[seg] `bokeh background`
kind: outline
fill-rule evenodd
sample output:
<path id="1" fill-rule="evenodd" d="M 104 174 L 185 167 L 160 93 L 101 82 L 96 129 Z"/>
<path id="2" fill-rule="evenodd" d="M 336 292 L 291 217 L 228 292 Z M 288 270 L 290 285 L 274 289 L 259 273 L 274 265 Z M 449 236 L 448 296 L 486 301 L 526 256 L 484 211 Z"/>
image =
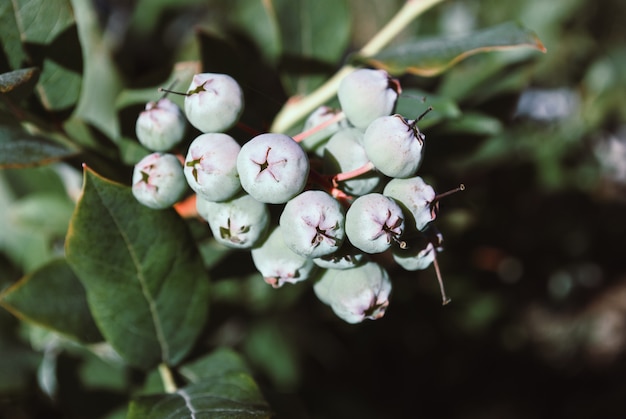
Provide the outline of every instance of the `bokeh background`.
<path id="1" fill-rule="evenodd" d="M 626 416 L 626 51 L 626 3 L 620 0 L 501 1 L 468 0 L 442 2 L 402 33 L 397 42 L 414 37 L 461 33 L 515 19 L 536 32 L 548 53 L 532 51 L 493 52 L 470 57 L 442 75 L 430 79 L 403 75 L 402 84 L 425 92 L 425 103 L 438 100 L 448 106 L 442 117 L 423 120 L 428 147 L 420 173 L 441 191 L 465 184 L 466 190 L 441 201 L 437 226 L 446 240 L 438 261 L 452 303 L 442 308 L 434 269 L 408 273 L 389 264 L 394 283 L 392 302 L 384 318 L 357 325 L 346 325 L 316 299 L 310 286 L 269 289 L 253 271 L 248 253 L 227 253 L 212 274 L 214 289 L 210 323 L 199 344 L 198 353 L 219 345 L 233 346 L 245 356 L 278 418 L 620 418 Z M 213 1 L 148 1 L 96 0 L 100 19 L 126 85 L 135 88 L 154 86 L 166 79 L 172 64 L 189 54 L 187 41 L 198 25 L 207 28 L 202 60 L 208 71 L 242 72 L 233 56 L 245 62 L 265 53 L 244 28 L 231 26 L 225 2 Z M 137 372 L 110 368 L 78 351 L 55 354 L 58 381 L 54 399 L 46 395 L 39 352 L 32 349 L 33 332 L 19 332 L 21 344 L 5 344 L 2 351 L 24 351 L 23 366 L 0 387 L 0 417 L 88 418 L 100 404 L 99 417 L 122 417 L 127 389 L 138 387 L 150 379 Z M 265 129 L 286 98 L 304 88 L 291 78 L 307 70 L 312 85 L 332 74 L 341 63 L 286 55 L 271 63 L 259 59 L 246 120 L 256 129 Z M 345 4 L 353 19 L 342 29 L 350 35 L 344 57 L 365 43 L 397 10 L 401 1 L 351 0 Z M 3 287 L 23 275 L 23 268 L 3 254 Z M 0 321 L 6 336 L 21 327 L 12 316 L 0 310 Z M 119 113 L 130 122 L 139 110 L 130 106 Z M 16 183 L 9 173 L 10 188 L 28 190 L 29 184 Z"/>

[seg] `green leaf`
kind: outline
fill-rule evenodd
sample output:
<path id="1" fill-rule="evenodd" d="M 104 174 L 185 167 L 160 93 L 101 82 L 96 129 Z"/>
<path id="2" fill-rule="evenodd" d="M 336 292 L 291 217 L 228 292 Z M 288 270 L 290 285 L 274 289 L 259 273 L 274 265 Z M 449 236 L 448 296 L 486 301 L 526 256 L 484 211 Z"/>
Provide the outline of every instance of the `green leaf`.
<path id="1" fill-rule="evenodd" d="M 95 324 L 89 310 L 84 289 L 79 281 L 64 259 L 60 259 L 47 264 L 33 273 L 24 277 L 14 285 L 0 295 L 0 304 L 17 316 L 85 343 L 99 342 L 102 337 Z"/>
<path id="2" fill-rule="evenodd" d="M 7 95 L 14 101 L 24 98 L 32 92 L 39 77 L 40 72 L 38 68 L 32 67 L 28 68 L 17 70 L 6 73 L 0 75 L 0 93 Z"/>
<path id="3" fill-rule="evenodd" d="M 19 68 L 25 64 L 41 68 L 41 76 L 38 81 L 36 91 L 44 108 L 49 111 L 63 111 L 71 109 L 77 102 L 81 85 L 81 62 L 75 60 L 75 51 L 79 50 L 78 39 L 74 30 L 74 15 L 69 0 L 51 0 L 43 2 L 36 0 L 14 0 L 9 8 L 5 6 L 2 21 L 9 29 L 17 32 L 19 39 L 14 39 L 14 35 L 0 31 L 0 37 L 9 43 L 9 59 L 14 68 Z"/>
<path id="4" fill-rule="evenodd" d="M 17 69 L 21 67 L 26 58 L 26 54 L 22 47 L 21 35 L 15 18 L 14 7 L 14 3 L 10 1 L 0 2 L 0 42 L 7 57 L 9 69 Z"/>
<path id="5" fill-rule="evenodd" d="M 71 213 L 65 218 L 65 209 L 61 208 L 68 204 L 66 191 L 58 173 L 50 166 L 16 169 L 6 169 L 0 171 L 0 218 L 3 222 L 0 235 L 0 251 L 24 272 L 30 272 L 59 256 L 58 240 L 65 234 Z M 38 226 L 30 225 L 19 221 L 26 221 L 21 210 L 30 207 L 38 200 L 42 205 L 46 201 L 39 198 L 57 196 L 59 203 L 50 215 L 54 220 L 39 222 Z M 62 234 L 58 235 L 58 230 L 62 228 L 63 223 L 65 228 Z M 64 199 L 65 205 L 59 204 Z"/>
<path id="6" fill-rule="evenodd" d="M 493 136 L 501 133 L 503 129 L 502 123 L 496 118 L 481 113 L 471 112 L 465 113 L 457 119 L 448 121 L 442 128 L 440 132 L 443 132 L 447 134 L 467 134 Z"/>
<path id="7" fill-rule="evenodd" d="M 149 419 L 154 418 L 187 419 L 191 417 L 197 419 L 236 418 L 240 419 L 255 418 L 268 418 L 272 416 L 272 412 L 263 397 L 256 383 L 247 372 L 227 372 L 209 377 L 169 394 L 164 394 L 141 396 L 130 403 L 127 419 Z M 223 368 L 215 364 L 218 369 Z"/>
<path id="8" fill-rule="evenodd" d="M 43 67 L 37 90 L 40 100 L 46 110 L 53 111 L 59 111 L 69 109 L 76 105 L 80 94 L 82 83 L 82 75 L 66 68 L 53 60 L 47 59 L 43 62 Z"/>
<path id="9" fill-rule="evenodd" d="M 145 105 L 146 103 L 159 100 L 163 95 L 158 89 L 160 87 L 181 91 L 185 91 L 190 84 L 194 75 L 201 72 L 201 67 L 199 63 L 195 61 L 189 62 L 180 62 L 175 64 L 169 77 L 159 86 L 141 89 L 126 89 L 120 92 L 116 100 L 116 108 L 119 109 L 138 104 Z M 176 95 L 168 95 L 168 98 L 184 109 L 184 96 Z"/>
<path id="10" fill-rule="evenodd" d="M 529 50 L 506 51 L 499 54 L 488 54 L 477 61 L 460 66 L 453 71 L 446 73 L 438 89 L 438 94 L 451 98 L 459 102 L 464 101 L 475 105 L 507 92 L 518 92 L 528 85 L 530 77 L 529 72 L 523 70 L 523 63 L 528 61 Z"/>
<path id="11" fill-rule="evenodd" d="M 148 369 L 162 362 L 171 365 L 180 362 L 193 345 L 204 324 L 208 306 L 208 280 L 201 258 L 185 222 L 171 209 L 159 211 L 150 209 L 138 203 L 128 187 L 104 179 L 89 169 L 85 169 L 83 194 L 72 218 L 66 242 L 67 259 L 85 287 L 89 304 L 97 324 L 108 342 L 131 365 Z"/>
<path id="12" fill-rule="evenodd" d="M 69 0 L 48 0 L 44 1 L 36 0 L 12 0 L 13 11 L 21 36 L 22 42 L 44 44 L 48 44 L 61 33 L 74 23 L 74 18 L 71 9 Z"/>
<path id="13" fill-rule="evenodd" d="M 276 14 L 272 2 L 260 0 L 236 0 L 228 2 L 229 8 L 228 17 L 232 19 L 240 28 L 248 32 L 249 36 L 254 39 L 266 58 L 273 62 L 278 58 L 282 50 L 282 43 L 280 37 L 280 32 Z"/>
<path id="14" fill-rule="evenodd" d="M 293 335 L 285 328 L 286 324 L 275 320 L 262 320 L 252 326 L 246 336 L 244 347 L 245 354 L 255 369 L 261 371 L 272 380 L 273 385 L 277 388 L 286 390 L 298 385 L 301 375 L 299 366 L 298 351 L 291 339 Z"/>
<path id="15" fill-rule="evenodd" d="M 216 349 L 211 353 L 191 363 L 181 366 L 180 373 L 192 383 L 196 383 L 204 381 L 208 379 L 223 376 L 230 373 L 239 373 L 252 374 L 250 370 L 241 356 L 232 349 L 224 347 Z"/>
<path id="16" fill-rule="evenodd" d="M 109 139 L 116 140 L 120 135 L 120 128 L 115 105 L 117 96 L 122 89 L 122 82 L 121 77 L 113 61 L 111 52 L 107 43 L 103 38 L 96 13 L 93 6 L 93 2 L 81 0 L 73 0 L 71 1 L 76 18 L 84 65 L 82 90 L 75 115 L 95 126 L 99 130 L 107 135 Z"/>
<path id="17" fill-rule="evenodd" d="M 273 3 L 278 21 L 280 30 L 282 49 L 282 62 L 284 70 L 293 76 L 285 80 L 290 94 L 304 94 L 309 92 L 326 80 L 329 74 L 335 70 L 335 66 L 348 46 L 350 34 L 350 17 L 349 8 L 346 0 L 275 0 Z"/>
<path id="18" fill-rule="evenodd" d="M 509 22 L 461 36 L 447 37 L 441 37 L 417 40 L 386 49 L 371 57 L 357 57 L 356 59 L 370 65 L 387 70 L 391 74 L 398 75 L 409 73 L 426 77 L 438 75 L 465 58 L 478 53 L 499 50 L 507 50 L 521 48 L 532 48 L 545 53 L 545 48 L 535 33 L 514 22 Z"/>
<path id="19" fill-rule="evenodd" d="M 413 88 L 403 90 L 397 102 L 395 112 L 409 119 L 415 119 L 421 114 L 430 106 L 434 109 L 426 115 L 419 123 L 419 128 L 421 129 L 430 127 L 444 120 L 457 118 L 462 114 L 456 102 L 446 97 L 437 95 L 417 89 Z"/>
<path id="20" fill-rule="evenodd" d="M 0 352 L 3 356 L 0 356 L 0 394 L 7 395 L 20 393 L 24 395 L 34 377 L 37 366 L 41 359 L 41 355 L 33 351 L 28 347 L 20 343 L 7 340 L 0 339 Z"/>
<path id="21" fill-rule="evenodd" d="M 19 168 L 43 165 L 76 155 L 76 151 L 53 142 L 44 137 L 30 134 L 23 129 L 16 127 L 0 126 L 0 169 L 13 168 Z"/>
<path id="22" fill-rule="evenodd" d="M 25 230 L 29 229 L 49 237 L 63 237 L 67 230 L 72 213 L 74 208 L 74 204 L 68 196 L 64 194 L 56 194 L 48 192 L 36 192 L 31 193 L 16 201 L 9 208 L 8 215 L 14 224 Z"/>

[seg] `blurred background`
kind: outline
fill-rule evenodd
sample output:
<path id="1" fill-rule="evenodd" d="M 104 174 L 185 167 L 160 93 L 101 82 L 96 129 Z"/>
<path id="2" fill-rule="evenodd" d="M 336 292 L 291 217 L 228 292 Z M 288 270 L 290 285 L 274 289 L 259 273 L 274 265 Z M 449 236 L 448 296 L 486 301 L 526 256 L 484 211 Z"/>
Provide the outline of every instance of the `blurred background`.
<path id="1" fill-rule="evenodd" d="M 620 418 L 626 415 L 626 62 L 626 3 L 620 0 L 507 1 L 469 0 L 442 2 L 403 32 L 396 42 L 435 35 L 458 34 L 514 20 L 535 31 L 548 53 L 529 51 L 494 52 L 470 57 L 443 74 L 429 79 L 406 75 L 400 79 L 407 90 L 424 92 L 424 107 L 415 109 L 417 116 L 429 102 L 441 104 L 421 125 L 427 139 L 425 159 L 419 172 L 440 192 L 464 183 L 466 190 L 441 201 L 437 226 L 444 236 L 444 251 L 437 257 L 451 304 L 442 308 L 434 269 L 409 273 L 389 264 L 394 286 L 391 304 L 384 318 L 357 325 L 346 325 L 316 299 L 310 286 L 295 286 L 273 290 L 258 279 L 247 253 L 224 253 L 212 273 L 214 284 L 210 323 L 197 349 L 199 354 L 219 345 L 233 346 L 245 356 L 278 418 Z M 301 56 L 284 49 L 280 56 L 253 23 L 255 16 L 234 16 L 231 12 L 241 2 L 94 0 L 116 65 L 128 90 L 157 86 L 167 78 L 174 62 L 183 61 L 200 52 L 205 70 L 229 72 L 247 81 L 246 123 L 258 130 L 266 129 L 288 96 L 309 91 L 334 72 L 342 62 Z M 70 351 L 58 357 L 59 385 L 54 402 L 46 396 L 34 374 L 40 358 L 30 351 L 17 371 L 0 386 L 0 418 L 16 412 L 33 417 L 82 417 L 99 403 L 103 405 L 101 417 L 123 417 L 124 391 L 149 379 L 136 372 L 110 371 L 96 361 Z M 339 44 L 342 59 L 365 43 L 398 9 L 402 1 L 351 0 L 326 13 L 343 16 L 345 24 L 332 32 L 346 41 Z M 132 122 L 140 108 L 134 105 L 119 109 L 124 134 L 132 138 Z M 22 275 L 24 268 L 4 254 L 5 285 Z M 4 330 L 15 330 L 18 322 L 3 310 L 0 317 Z M 26 351 L 26 343 L 3 350 Z M 105 378 L 90 386 L 94 374 Z M 409 99 L 403 110 L 418 103 Z M 200 47 L 191 40 L 203 37 Z"/>

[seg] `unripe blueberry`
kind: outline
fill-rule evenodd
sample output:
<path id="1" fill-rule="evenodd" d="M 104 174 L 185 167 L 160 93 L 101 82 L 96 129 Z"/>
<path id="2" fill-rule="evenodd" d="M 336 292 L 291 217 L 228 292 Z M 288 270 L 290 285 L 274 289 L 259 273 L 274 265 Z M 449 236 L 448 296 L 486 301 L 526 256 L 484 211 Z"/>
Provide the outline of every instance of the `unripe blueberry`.
<path id="1" fill-rule="evenodd" d="M 369 124 L 378 117 L 392 114 L 401 90 L 398 80 L 390 77 L 386 71 L 375 69 L 358 69 L 343 78 L 338 88 L 337 96 L 342 109 L 350 123 L 359 129 L 366 129 Z"/>
<path id="2" fill-rule="evenodd" d="M 400 243 L 400 237 L 404 231 L 404 215 L 401 208 L 393 199 L 378 193 L 370 193 L 359 197 L 353 201 L 346 214 L 345 230 L 350 242 L 358 249 L 370 254 L 383 252 L 390 248 L 394 242 Z"/>
<path id="3" fill-rule="evenodd" d="M 341 247 L 336 252 L 313 259 L 313 262 L 318 266 L 322 268 L 340 270 L 353 268 L 363 263 L 368 259 L 367 255 L 352 245 L 346 240 Z"/>
<path id="4" fill-rule="evenodd" d="M 306 136 L 300 143 L 305 150 L 312 152 L 321 157 L 323 154 L 325 144 L 331 136 L 342 128 L 348 125 L 345 118 L 340 121 L 335 122 L 312 134 Z M 305 132 L 312 129 L 337 116 L 339 111 L 324 105 L 319 107 L 309 115 L 305 121 L 303 129 Z"/>
<path id="5" fill-rule="evenodd" d="M 230 136 L 222 133 L 207 133 L 197 136 L 190 145 L 185 161 L 184 173 L 190 187 L 200 196 L 209 201 L 223 201 L 234 197 L 241 189 L 237 167 L 237 157 L 242 147 Z"/>
<path id="6" fill-rule="evenodd" d="M 334 174 L 348 172 L 360 168 L 370 161 L 365 152 L 363 145 L 363 132 L 355 128 L 343 128 L 333 135 L 328 141 L 324 150 L 324 172 Z M 339 188 L 346 193 L 353 196 L 366 194 L 375 190 L 381 182 L 381 175 L 375 171 L 370 171 L 358 177 L 343 181 L 339 183 Z"/>
<path id="7" fill-rule="evenodd" d="M 244 104 L 244 99 L 242 90 L 238 83 L 230 76 L 225 74 L 203 73 L 194 75 L 186 96 L 184 102 L 185 113 L 190 123 L 201 132 L 223 132 L 232 127 L 238 120 L 243 110 Z"/>
<path id="8" fill-rule="evenodd" d="M 434 189 L 418 176 L 413 177 L 404 179 L 396 178 L 389 181 L 383 190 L 383 194 L 396 200 L 403 209 L 407 218 L 407 225 L 420 231 L 424 229 L 436 216 L 435 207 L 432 205 L 436 195 Z"/>
<path id="9" fill-rule="evenodd" d="M 340 203 L 326 192 L 317 190 L 309 190 L 301 193 L 287 202 L 281 214 L 279 222 L 285 243 L 291 250 L 305 257 L 315 258 L 333 253 L 339 249 L 343 242 L 345 235 L 344 227 L 345 213 Z"/>
<path id="10" fill-rule="evenodd" d="M 394 261 L 404 269 L 410 271 L 423 270 L 432 264 L 436 256 L 436 249 L 432 242 L 426 242 L 423 246 L 413 247 L 409 249 L 395 249 L 392 253 Z"/>
<path id="11" fill-rule="evenodd" d="M 447 297 L 442 277 L 437 261 L 437 252 L 442 250 L 443 236 L 434 228 L 429 227 L 423 233 L 407 244 L 406 248 L 402 249 L 394 249 L 392 253 L 394 261 L 403 268 L 410 271 L 422 270 L 433 264 L 439 285 L 443 305 L 448 304 L 451 300 Z"/>
<path id="12" fill-rule="evenodd" d="M 262 202 L 275 204 L 284 203 L 298 194 L 303 190 L 306 184 L 309 171 L 309 160 L 302 147 L 289 136 L 277 133 L 264 133 L 253 138 L 243 145 L 237 159 L 237 168 L 243 189 L 256 199 Z"/>
<path id="13" fill-rule="evenodd" d="M 132 192 L 135 198 L 142 204 L 153 209 L 162 209 L 170 207 L 181 199 L 186 189 L 187 185 L 181 164 L 177 157 L 171 154 L 165 154 L 156 152 L 146 156 L 134 166 L 132 181 Z"/>
<path id="14" fill-rule="evenodd" d="M 249 195 L 243 194 L 226 202 L 212 202 L 198 197 L 196 203 L 198 214 L 207 221 L 214 237 L 218 242 L 230 248 L 243 249 L 250 249 L 264 239 L 269 227 L 270 216 L 267 205 L 256 200 Z"/>
<path id="15" fill-rule="evenodd" d="M 299 255 L 294 252 L 285 244 L 282 233 L 279 226 L 276 226 L 261 244 L 251 250 L 251 253 L 254 265 L 261 274 L 266 282 L 276 288 L 283 286 L 286 283 L 295 283 L 309 279 L 314 272 L 316 266 L 311 259 Z"/>
<path id="16" fill-rule="evenodd" d="M 384 116 L 376 119 L 368 126 L 364 134 L 363 143 L 367 156 L 377 169 L 386 176 L 404 178 L 414 175 L 421 163 L 425 136 L 418 130 L 415 120 L 406 120 L 403 116 L 396 114 L 389 116 Z"/>
<path id="17" fill-rule="evenodd" d="M 155 151 L 166 151 L 172 148 L 183 140 L 186 126 L 186 121 L 179 107 L 173 102 L 165 97 L 155 102 L 146 103 L 145 110 L 140 113 L 136 122 L 136 134 L 138 139 L 141 144 L 150 150 Z"/>
<path id="18" fill-rule="evenodd" d="M 368 262 L 355 268 L 344 270 L 338 270 L 328 269 L 314 285 L 314 291 L 320 300 L 331 307 L 335 314 L 346 322 L 353 324 L 361 322 L 366 319 L 377 319 L 383 317 L 389 304 L 389 297 L 392 288 L 388 273 L 385 269 L 375 262 Z"/>

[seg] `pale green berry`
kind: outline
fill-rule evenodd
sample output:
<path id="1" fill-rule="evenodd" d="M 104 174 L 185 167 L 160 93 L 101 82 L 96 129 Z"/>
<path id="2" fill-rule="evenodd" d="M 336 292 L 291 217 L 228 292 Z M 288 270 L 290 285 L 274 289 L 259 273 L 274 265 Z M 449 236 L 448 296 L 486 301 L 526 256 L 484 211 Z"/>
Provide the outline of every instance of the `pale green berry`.
<path id="1" fill-rule="evenodd" d="M 264 239 L 269 227 L 270 215 L 266 204 L 259 202 L 249 195 L 243 194 L 228 201 L 220 202 L 212 202 L 198 197 L 196 203 L 198 214 L 207 221 L 214 237 L 218 242 L 230 248 L 243 249 L 250 249 Z"/>
<path id="2" fill-rule="evenodd" d="M 305 257 L 315 258 L 333 253 L 341 247 L 345 236 L 344 224 L 345 220 L 345 213 L 340 203 L 327 192 L 316 190 L 309 190 L 301 193 L 287 202 L 281 214 L 279 222 L 285 243 L 293 251 Z"/>
<path id="3" fill-rule="evenodd" d="M 181 142 L 184 136 L 186 125 L 186 121 L 179 107 L 173 102 L 165 97 L 155 102 L 146 103 L 145 110 L 141 112 L 136 122 L 136 134 L 139 141 L 146 148 L 153 151 L 165 151 L 169 150 Z"/>
<path id="4" fill-rule="evenodd" d="M 371 122 L 379 117 L 392 114 L 395 108 L 397 100 L 401 90 L 398 80 L 391 77 L 386 71 L 377 69 L 358 69 L 343 78 L 338 88 L 337 96 L 342 109 L 350 123 L 359 129 L 366 129 Z"/>
<path id="5" fill-rule="evenodd" d="M 416 247 L 408 249 L 395 249 L 392 253 L 394 261 L 404 269 L 410 271 L 423 270 L 432 264 L 436 256 L 437 251 L 433 243 L 429 242 L 422 247 Z"/>
<path id="6" fill-rule="evenodd" d="M 335 174 L 349 172 L 361 168 L 370 161 L 363 146 L 363 133 L 360 129 L 353 128 L 344 128 L 335 133 L 327 142 L 324 149 L 324 173 Z M 346 193 L 353 196 L 362 195 L 376 190 L 382 179 L 380 174 L 374 170 L 352 179 L 346 180 L 339 183 L 339 188 Z"/>
<path id="7" fill-rule="evenodd" d="M 200 131 L 204 133 L 225 131 L 231 128 L 237 122 L 243 111 L 244 103 L 243 91 L 237 82 L 230 75 L 211 73 L 203 73 L 194 75 L 186 96 L 184 102 L 185 113 L 190 123 Z"/>
<path id="8" fill-rule="evenodd" d="M 309 170 L 309 161 L 307 155 L 300 145 L 289 136 L 278 133 L 264 133 L 253 138 L 243 145 L 237 159 L 237 168 L 242 186 L 245 191 L 261 202 L 276 204 L 285 203 L 303 190 L 307 182 Z"/>
<path id="9" fill-rule="evenodd" d="M 322 157 L 326 143 L 332 135 L 341 129 L 349 125 L 345 118 L 340 121 L 335 122 L 314 133 L 307 136 L 300 142 L 301 146 L 306 150 Z M 304 124 L 303 131 L 305 132 L 316 127 L 337 116 L 339 111 L 328 106 L 320 106 L 307 117 Z"/>
<path id="10" fill-rule="evenodd" d="M 389 116 L 384 116 L 376 119 L 366 129 L 363 140 L 363 145 L 368 158 L 380 172 L 387 176 L 403 178 L 413 176 L 421 164 L 425 137 L 419 130 L 414 120 L 407 120 L 403 116 L 396 114 Z"/>
<path id="11" fill-rule="evenodd" d="M 321 268 L 341 270 L 344 269 L 351 269 L 363 263 L 368 260 L 368 256 L 358 249 L 351 245 L 348 241 L 344 241 L 343 245 L 336 252 L 313 259 L 314 263 Z"/>
<path id="12" fill-rule="evenodd" d="M 282 287 L 285 283 L 296 283 L 309 279 L 314 273 L 316 266 L 311 259 L 300 255 L 294 252 L 285 244 L 282 233 L 279 226 L 276 226 L 261 244 L 251 250 L 251 253 L 254 265 L 264 278 L 265 282 L 276 288 Z"/>
<path id="13" fill-rule="evenodd" d="M 423 230 L 428 224 L 434 220 L 436 216 L 435 193 L 434 189 L 418 176 L 404 179 L 396 178 L 389 181 L 383 190 L 383 194 L 396 200 L 403 209 L 406 216 L 406 224 L 411 227 L 419 231 Z"/>
<path id="14" fill-rule="evenodd" d="M 324 303 L 330 306 L 334 313 L 343 320 L 352 324 L 359 323 L 367 319 L 378 319 L 383 317 L 389 304 L 389 298 L 392 288 L 391 282 L 387 271 L 376 262 L 368 262 L 351 269 L 340 270 L 329 269 L 322 274 L 320 278 L 314 285 L 314 291 L 317 297 Z"/>
<path id="15" fill-rule="evenodd" d="M 170 207 L 181 199 L 186 190 L 187 184 L 183 173 L 183 169 L 181 164 L 177 157 L 171 154 L 155 152 L 146 156 L 135 165 L 132 178 L 132 192 L 135 198 L 142 204 L 153 209 L 162 209 Z"/>
<path id="16" fill-rule="evenodd" d="M 355 247 L 367 253 L 382 253 L 388 249 L 395 243 L 400 243 L 400 238 L 404 231 L 404 215 L 401 208 L 393 199 L 378 193 L 370 193 L 359 197 L 353 201 L 346 214 L 345 229 L 349 240 Z"/>
<path id="17" fill-rule="evenodd" d="M 237 158 L 241 148 L 234 138 L 224 133 L 205 133 L 196 137 L 190 145 L 185 160 L 184 173 L 190 187 L 200 196 L 207 200 L 219 202 L 231 199 L 241 190 L 241 186 L 237 169 Z"/>

